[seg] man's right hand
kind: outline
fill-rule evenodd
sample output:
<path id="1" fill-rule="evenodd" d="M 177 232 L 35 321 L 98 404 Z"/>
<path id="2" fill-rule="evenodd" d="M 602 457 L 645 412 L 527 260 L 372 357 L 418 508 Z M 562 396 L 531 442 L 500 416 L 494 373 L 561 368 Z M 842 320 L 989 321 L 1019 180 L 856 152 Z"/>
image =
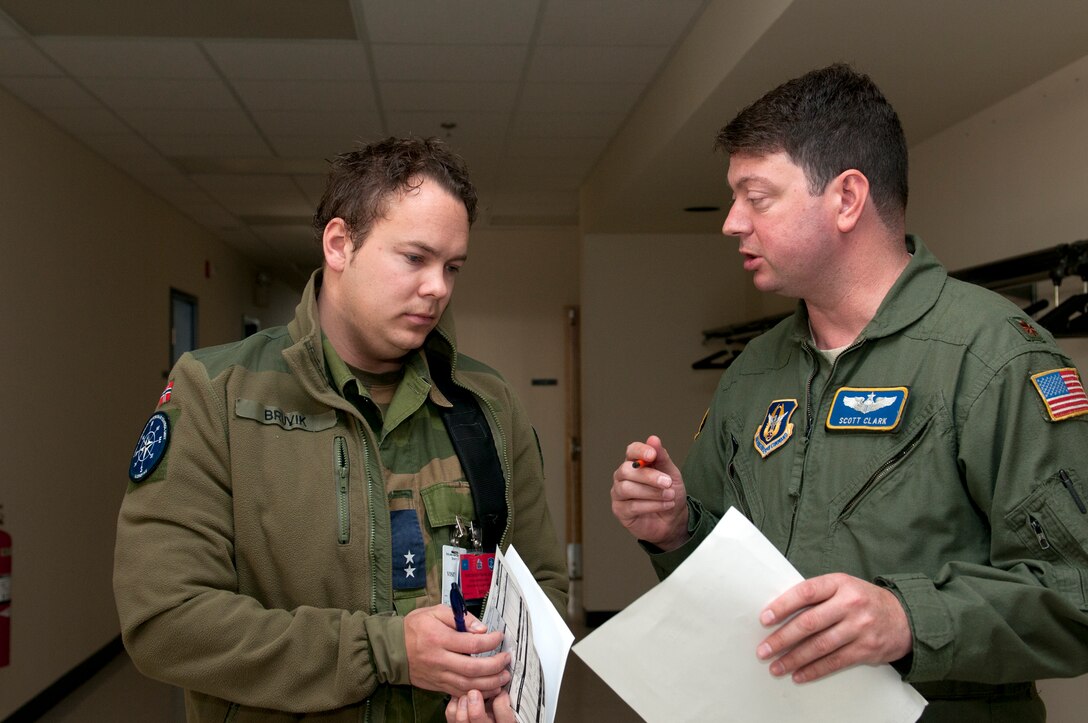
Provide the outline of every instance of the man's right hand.
<path id="1" fill-rule="evenodd" d="M 628 445 L 625 460 L 614 472 L 611 493 L 613 513 L 623 526 L 637 538 L 667 551 L 675 549 L 687 541 L 688 508 L 685 487 L 679 470 L 672 461 L 657 436 L 651 435 L 645 443 L 637 442 Z M 640 466 L 633 466 L 637 460 Z"/>
<path id="2" fill-rule="evenodd" d="M 510 654 L 503 652 L 487 657 L 472 657 L 473 654 L 495 650 L 502 642 L 502 632 L 488 632 L 484 625 L 470 615 L 465 617 L 469 632 L 463 633 L 456 630 L 452 609 L 443 605 L 415 609 L 404 617 L 404 630 L 410 681 L 413 686 L 446 693 L 456 698 L 467 695 L 470 690 L 481 691 L 486 698 L 494 697 L 509 680 L 511 675 L 505 670 L 510 663 Z"/>

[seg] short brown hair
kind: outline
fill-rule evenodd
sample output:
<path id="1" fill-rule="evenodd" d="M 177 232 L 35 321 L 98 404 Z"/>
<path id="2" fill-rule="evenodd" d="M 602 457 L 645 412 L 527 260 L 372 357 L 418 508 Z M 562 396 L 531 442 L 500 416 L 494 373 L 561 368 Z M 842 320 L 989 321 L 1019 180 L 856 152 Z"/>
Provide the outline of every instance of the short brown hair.
<path id="1" fill-rule="evenodd" d="M 872 80 L 848 65 L 840 63 L 816 70 L 782 84 L 744 109 L 718 133 L 716 145 L 730 155 L 763 155 L 784 152 L 804 171 L 812 194 L 821 193 L 830 181 L 845 170 L 857 169 L 869 179 L 871 197 L 882 219 L 889 226 L 900 220 L 906 208 L 908 193 L 908 165 L 906 139 L 896 112 Z"/>
<path id="2" fill-rule="evenodd" d="M 465 204 L 470 226 L 476 218 L 477 194 L 469 178 L 467 167 L 463 159 L 452 151 L 438 138 L 390 137 L 384 140 L 370 144 L 359 150 L 340 154 L 332 161 L 323 196 L 313 217 L 313 227 L 319 240 L 329 220 L 339 217 L 345 221 L 355 247 L 367 237 L 375 220 L 383 216 L 393 195 L 418 187 L 424 179 L 431 179 Z"/>

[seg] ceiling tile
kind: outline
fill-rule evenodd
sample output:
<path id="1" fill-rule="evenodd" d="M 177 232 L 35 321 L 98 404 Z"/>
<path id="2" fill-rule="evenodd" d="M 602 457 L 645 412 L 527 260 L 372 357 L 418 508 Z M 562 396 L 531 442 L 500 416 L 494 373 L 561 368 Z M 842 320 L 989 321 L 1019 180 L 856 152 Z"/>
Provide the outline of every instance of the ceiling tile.
<path id="1" fill-rule="evenodd" d="M 20 37 L 21 32 L 17 25 L 8 19 L 6 15 L 2 12 L 0 12 L 0 38 Z"/>
<path id="2" fill-rule="evenodd" d="M 91 134 L 81 137 L 82 141 L 105 158 L 119 158 L 127 156 L 148 156 L 162 159 L 161 154 L 141 137 L 133 132 L 114 134 Z"/>
<path id="3" fill-rule="evenodd" d="M 379 81 L 462 81 L 470 79 L 476 82 L 512 82 L 520 79 L 527 54 L 527 46 L 517 45 L 444 46 L 438 45 L 401 45 L 375 44 L 372 51 Z"/>
<path id="4" fill-rule="evenodd" d="M 336 137 L 367 136 L 381 132 L 380 121 L 376 115 L 367 113 L 339 112 L 314 109 L 303 111 L 261 111 L 253 113 L 254 119 L 263 132 L 269 136 L 308 135 L 319 135 L 324 134 Z"/>
<path id="5" fill-rule="evenodd" d="M 45 37 L 37 40 L 39 46 L 75 78 L 99 77 L 108 78 L 155 78 L 159 79 L 198 78 L 210 79 L 215 77 L 214 70 L 196 44 L 190 41 L 158 39 L 117 38 Z"/>
<path id="6" fill-rule="evenodd" d="M 87 135 L 96 134 L 123 134 L 130 130 L 115 114 L 103 108 L 53 108 L 42 109 L 42 113 L 74 136 L 82 138 Z"/>
<path id="7" fill-rule="evenodd" d="M 216 203 L 207 203 L 201 204 L 176 201 L 186 214 L 201 225 L 215 229 L 234 228 L 242 225 L 238 218 Z"/>
<path id="8" fill-rule="evenodd" d="M 247 115 L 238 109 L 207 110 L 178 110 L 124 109 L 119 114 L 137 131 L 148 136 L 157 135 L 209 134 L 216 135 L 243 135 L 252 134 L 255 130 Z"/>
<path id="9" fill-rule="evenodd" d="M 356 149 L 367 143 L 381 138 L 383 134 L 375 134 L 371 136 L 332 137 L 327 134 L 317 135 L 271 135 L 267 137 L 276 155 L 285 158 L 319 158 L 330 159 L 338 154 Z"/>
<path id="10" fill-rule="evenodd" d="M 459 139 L 500 138 L 505 134 L 509 121 L 507 115 L 498 113 L 479 113 L 461 112 L 452 114 L 432 111 L 421 111 L 417 112 L 391 112 L 387 114 L 390 135 L 444 136 L 447 130 L 441 125 L 445 122 L 454 121 L 458 124 L 452 131 Z"/>
<path id="11" fill-rule="evenodd" d="M 210 195 L 224 205 L 229 211 L 242 215 L 259 215 L 312 214 L 313 210 L 309 202 L 288 177 L 267 175 L 193 175 L 193 180 Z"/>
<path id="12" fill-rule="evenodd" d="M 225 2 L 221 0 L 147 0 L 119 2 L 79 2 L 47 0 L 3 0 L 2 5 L 7 15 L 33 35 L 114 36 L 145 37 L 326 38 L 354 37 L 351 9 L 346 0 L 265 0 L 242 2 Z"/>
<path id="13" fill-rule="evenodd" d="M 614 45 L 671 46 L 708 3 L 703 0 L 577 0 L 549 0 L 545 8 L 537 41 L 541 45 Z"/>
<path id="14" fill-rule="evenodd" d="M 529 82 L 621 82 L 645 84 L 653 78 L 669 50 L 668 46 L 613 47 L 588 47 L 538 46 L 534 53 L 528 75 Z"/>
<path id="15" fill-rule="evenodd" d="M 416 82 L 384 82 L 380 87 L 384 110 L 389 111 L 470 111 L 508 113 L 513 109 L 519 86 L 513 83 L 443 82 Z"/>
<path id="16" fill-rule="evenodd" d="M 567 137 L 596 138 L 606 138 L 612 136 L 624 116 L 619 114 L 581 113 L 528 113 L 518 114 L 513 127 L 513 133 L 518 136 L 529 137 L 537 136 L 559 138 Z"/>
<path id="17" fill-rule="evenodd" d="M 238 103 L 223 83 L 218 80 L 184 79 L 88 78 L 85 82 L 86 87 L 104 102 L 120 109 L 175 109 L 180 110 L 203 109 L 233 109 L 238 107 Z"/>
<path id="18" fill-rule="evenodd" d="M 98 100 L 72 79 L 64 77 L 0 78 L 0 83 L 15 95 L 31 106 L 39 109 L 62 108 L 103 108 Z"/>
<path id="19" fill-rule="evenodd" d="M 530 40 L 538 11 L 537 0 L 460 0 L 453 2 L 446 0 L 413 0 L 409 2 L 390 2 L 386 0 L 362 0 L 361 5 L 368 34 L 372 42 L 393 43 L 420 43 L 478 45 L 509 43 L 526 44 Z"/>
<path id="20" fill-rule="evenodd" d="M 603 137 L 591 138 L 557 138 L 541 137 L 531 138 L 513 137 L 508 142 L 506 148 L 506 155 L 510 158 L 550 158 L 597 159 L 607 144 L 608 139 Z"/>
<path id="21" fill-rule="evenodd" d="M 597 83 L 568 82 L 570 83 L 525 83 L 519 108 L 520 112 L 583 112 L 587 109 L 592 109 L 596 112 L 625 114 L 629 112 L 645 88 L 644 84 L 619 82 Z"/>
<path id="22" fill-rule="evenodd" d="M 234 135 L 226 134 L 220 135 L 194 133 L 190 134 L 156 134 L 148 136 L 148 140 L 162 153 L 168 156 L 221 156 L 225 157 L 246 156 L 268 156 L 272 152 L 266 142 L 257 133 Z"/>
<path id="23" fill-rule="evenodd" d="M 377 106 L 369 82 L 332 80 L 328 81 L 246 80 L 232 83 L 243 103 L 251 110 L 311 110 L 319 108 L 334 108 L 341 111 L 374 112 Z"/>
<path id="24" fill-rule="evenodd" d="M 255 41 L 210 41 L 203 44 L 216 64 L 229 79 L 263 80 L 365 80 L 369 78 L 369 68 L 364 47 L 361 43 L 350 41 Z"/>
<path id="25" fill-rule="evenodd" d="M 0 37 L 0 76 L 57 76 L 62 75 L 62 71 L 43 53 L 31 42 L 19 37 Z"/>

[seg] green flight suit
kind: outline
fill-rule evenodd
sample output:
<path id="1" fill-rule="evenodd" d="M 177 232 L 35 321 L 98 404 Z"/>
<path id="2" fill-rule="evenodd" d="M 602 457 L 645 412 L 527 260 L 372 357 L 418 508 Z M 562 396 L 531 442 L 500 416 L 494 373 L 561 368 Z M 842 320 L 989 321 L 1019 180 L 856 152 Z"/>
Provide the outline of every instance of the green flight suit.
<path id="1" fill-rule="evenodd" d="M 660 577 L 669 574 L 705 536 L 731 505 L 745 513 L 805 577 L 841 571 L 887 587 L 898 596 L 909 617 L 914 651 L 896 667 L 931 702 L 922 720 L 1044 720 L 1045 714 L 1032 682 L 1039 678 L 1076 676 L 1088 671 L 1088 494 L 1088 414 L 1053 421 L 1033 375 L 1074 367 L 1047 332 L 1033 325 L 1018 308 L 986 289 L 954 280 L 915 237 L 907 237 L 914 256 L 858 339 L 831 364 L 812 348 L 803 302 L 793 316 L 752 342 L 722 376 L 706 421 L 683 467 L 693 538 L 679 550 L 651 556 Z M 843 415 L 844 402 L 866 411 L 872 427 L 850 409 Z M 881 403 L 892 412 L 881 418 L 868 411 Z"/>

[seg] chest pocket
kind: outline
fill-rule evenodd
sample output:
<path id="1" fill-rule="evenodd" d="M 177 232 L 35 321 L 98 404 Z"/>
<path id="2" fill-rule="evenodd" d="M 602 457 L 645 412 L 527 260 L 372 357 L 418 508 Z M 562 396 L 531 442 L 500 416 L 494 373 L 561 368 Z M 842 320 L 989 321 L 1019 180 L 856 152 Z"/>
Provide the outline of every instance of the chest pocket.
<path id="1" fill-rule="evenodd" d="M 474 510 L 470 487 L 466 481 L 456 483 L 441 483 L 432 485 L 423 489 L 421 494 L 428 524 L 433 532 L 437 532 L 439 528 L 455 528 L 458 516 L 462 521 L 472 521 L 474 517 Z"/>
<path id="2" fill-rule="evenodd" d="M 831 508 L 839 522 L 846 521 L 864 505 L 875 502 L 893 491 L 893 487 L 912 481 L 924 484 L 923 480 L 947 479 L 944 475 L 930 474 L 924 471 L 929 460 L 943 458 L 935 447 L 938 443 L 941 405 L 932 401 L 909 420 L 898 435 L 884 437 L 864 432 L 836 433 L 834 439 L 825 438 L 824 443 L 839 448 L 850 446 L 854 451 L 838 449 L 835 456 L 839 458 L 839 469 L 849 469 L 852 460 L 860 460 L 859 471 L 831 502 Z M 866 446 L 870 446 L 876 441 L 878 450 L 864 457 L 856 453 Z"/>

